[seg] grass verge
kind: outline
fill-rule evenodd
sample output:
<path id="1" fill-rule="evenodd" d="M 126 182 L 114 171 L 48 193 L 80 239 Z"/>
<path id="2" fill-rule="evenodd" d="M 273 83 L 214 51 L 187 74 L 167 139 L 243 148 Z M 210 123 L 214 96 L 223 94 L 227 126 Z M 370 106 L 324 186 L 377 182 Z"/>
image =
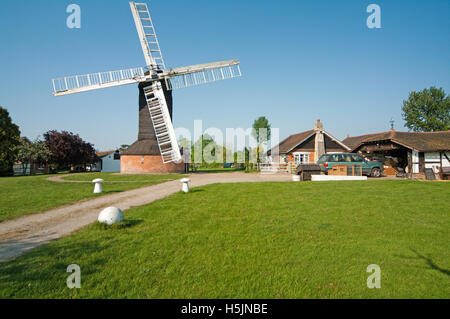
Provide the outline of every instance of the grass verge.
<path id="1" fill-rule="evenodd" d="M 0 298 L 450 298 L 450 258 L 448 249 L 450 222 L 448 211 L 449 183 L 439 183 L 404 181 L 369 181 L 356 182 L 216 184 L 193 189 L 189 194 L 178 193 L 148 205 L 126 211 L 124 223 L 112 228 L 94 224 L 72 235 L 36 249 L 13 261 L 0 265 Z M 68 289 L 66 267 L 71 264 L 81 265 L 82 289 Z M 366 287 L 367 267 L 370 263 L 381 266 L 381 289 L 370 289 Z"/>
<path id="2" fill-rule="evenodd" d="M 15 218 L 24 215 L 40 212 L 82 200 L 124 191 L 132 189 L 155 184 L 182 177 L 184 175 L 130 175 L 120 176 L 108 173 L 71 174 L 67 179 L 82 181 L 86 181 L 86 183 L 59 183 L 46 180 L 49 177 L 58 175 L 47 175 L 0 178 L 0 222 L 6 220 Z M 93 185 L 90 181 L 96 178 L 103 178 L 106 182 L 103 186 L 104 192 L 101 194 L 93 194 Z"/>

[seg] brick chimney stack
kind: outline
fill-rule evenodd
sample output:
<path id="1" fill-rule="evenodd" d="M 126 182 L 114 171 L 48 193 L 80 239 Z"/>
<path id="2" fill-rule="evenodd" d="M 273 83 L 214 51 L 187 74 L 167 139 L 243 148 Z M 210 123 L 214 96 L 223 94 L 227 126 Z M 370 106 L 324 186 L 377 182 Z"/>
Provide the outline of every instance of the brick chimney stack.
<path id="1" fill-rule="evenodd" d="M 320 120 L 319 118 L 314 125 L 314 130 L 316 131 L 323 130 L 323 124 Z"/>
<path id="2" fill-rule="evenodd" d="M 325 148 L 323 130 L 323 123 L 322 123 L 319 118 L 315 124 L 314 123 L 315 139 L 315 163 L 324 153 L 325 155 Z"/>

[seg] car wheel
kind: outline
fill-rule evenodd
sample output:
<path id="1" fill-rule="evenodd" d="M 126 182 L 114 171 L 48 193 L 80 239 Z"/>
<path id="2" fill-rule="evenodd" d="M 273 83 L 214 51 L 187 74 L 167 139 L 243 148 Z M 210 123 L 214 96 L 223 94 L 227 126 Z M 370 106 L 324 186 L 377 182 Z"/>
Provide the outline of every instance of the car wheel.
<path id="1" fill-rule="evenodd" d="M 381 176 L 381 170 L 378 168 L 373 168 L 371 171 L 371 177 L 375 177 L 377 178 Z"/>

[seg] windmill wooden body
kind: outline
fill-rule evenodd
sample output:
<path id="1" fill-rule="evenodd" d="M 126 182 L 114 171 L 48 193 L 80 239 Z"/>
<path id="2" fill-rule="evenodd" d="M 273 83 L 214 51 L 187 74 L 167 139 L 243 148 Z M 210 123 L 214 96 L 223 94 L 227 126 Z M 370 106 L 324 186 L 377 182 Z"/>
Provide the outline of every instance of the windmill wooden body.
<path id="1" fill-rule="evenodd" d="M 147 5 L 143 3 L 129 2 L 144 55 L 147 67 L 129 69 L 65 77 L 52 80 L 55 96 L 77 93 L 109 87 L 138 83 L 139 93 L 139 125 L 138 140 L 122 153 L 121 160 L 121 173 L 165 173 L 183 171 L 184 165 L 172 123 L 172 90 L 241 76 L 238 60 L 230 60 L 170 69 L 166 69 L 155 30 Z"/>

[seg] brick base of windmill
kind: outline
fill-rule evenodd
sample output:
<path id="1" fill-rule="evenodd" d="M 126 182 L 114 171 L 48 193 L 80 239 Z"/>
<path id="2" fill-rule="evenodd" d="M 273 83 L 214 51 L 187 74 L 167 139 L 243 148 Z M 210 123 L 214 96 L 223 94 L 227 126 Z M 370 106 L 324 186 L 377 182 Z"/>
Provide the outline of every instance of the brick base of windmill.
<path id="1" fill-rule="evenodd" d="M 160 174 L 181 173 L 185 172 L 185 164 L 183 161 L 179 163 L 168 163 L 164 164 L 162 160 L 154 130 L 144 93 L 143 88 L 150 84 L 147 82 L 143 82 L 139 84 L 139 127 L 138 140 L 125 150 L 121 155 L 121 174 Z M 173 121 L 172 110 L 173 101 L 172 92 L 168 90 L 163 86 L 166 100 L 170 115 Z"/>

